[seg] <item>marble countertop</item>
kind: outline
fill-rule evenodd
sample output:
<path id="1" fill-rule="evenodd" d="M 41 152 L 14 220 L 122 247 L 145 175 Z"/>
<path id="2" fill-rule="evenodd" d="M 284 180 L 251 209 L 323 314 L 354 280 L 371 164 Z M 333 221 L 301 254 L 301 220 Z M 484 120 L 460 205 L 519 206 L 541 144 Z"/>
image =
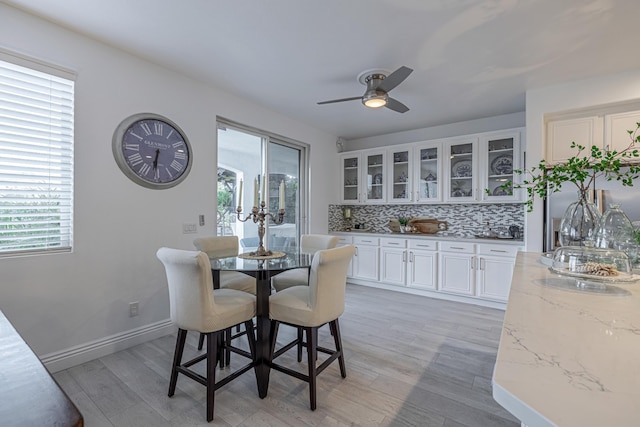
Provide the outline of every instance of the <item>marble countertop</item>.
<path id="1" fill-rule="evenodd" d="M 350 231 L 331 231 L 330 234 L 343 235 L 362 235 L 384 237 L 391 237 L 434 240 L 441 241 L 461 241 L 477 243 L 484 243 L 503 244 L 519 246 L 524 246 L 524 241 L 520 239 L 485 238 L 465 237 L 448 234 L 439 233 L 433 234 L 409 233 L 387 232 L 378 232 L 364 231 L 356 229 Z"/>
<path id="2" fill-rule="evenodd" d="M 610 285 L 604 289 L 588 291 L 576 288 L 575 281 L 553 273 L 540 262 L 541 254 L 520 252 L 517 257 L 493 378 L 493 395 L 494 399 L 529 427 L 546 426 L 640 426 L 640 282 Z"/>

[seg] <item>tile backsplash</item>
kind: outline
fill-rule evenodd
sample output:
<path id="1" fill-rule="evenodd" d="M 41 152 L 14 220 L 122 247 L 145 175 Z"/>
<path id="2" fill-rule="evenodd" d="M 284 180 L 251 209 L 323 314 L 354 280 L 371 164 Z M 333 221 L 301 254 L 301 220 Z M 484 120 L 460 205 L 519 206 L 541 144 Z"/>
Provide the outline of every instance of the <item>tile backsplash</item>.
<path id="1" fill-rule="evenodd" d="M 524 228 L 525 208 L 524 204 L 442 204 L 438 205 L 329 205 L 329 231 L 343 231 L 349 223 L 343 217 L 343 207 L 350 207 L 352 212 L 350 224 L 363 223 L 368 230 L 374 232 L 389 232 L 388 223 L 390 218 L 407 217 L 425 217 L 434 218 L 448 222 L 447 234 L 462 237 L 472 237 L 481 232 L 483 226 L 488 222 L 492 229 L 497 230 L 514 225 Z"/>

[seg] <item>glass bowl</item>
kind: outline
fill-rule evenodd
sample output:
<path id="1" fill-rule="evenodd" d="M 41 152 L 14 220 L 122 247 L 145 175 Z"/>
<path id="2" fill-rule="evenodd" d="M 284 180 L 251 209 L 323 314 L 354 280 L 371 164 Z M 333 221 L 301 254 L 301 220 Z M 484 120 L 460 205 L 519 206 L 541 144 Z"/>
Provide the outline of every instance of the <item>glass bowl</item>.
<path id="1" fill-rule="evenodd" d="M 579 278 L 584 281 L 612 283 L 623 282 L 631 282 L 636 280 L 636 276 L 633 275 L 632 268 L 629 258 L 624 252 L 612 249 L 604 249 L 587 247 L 567 246 L 557 248 L 554 252 L 552 264 L 550 270 L 559 274 Z"/>

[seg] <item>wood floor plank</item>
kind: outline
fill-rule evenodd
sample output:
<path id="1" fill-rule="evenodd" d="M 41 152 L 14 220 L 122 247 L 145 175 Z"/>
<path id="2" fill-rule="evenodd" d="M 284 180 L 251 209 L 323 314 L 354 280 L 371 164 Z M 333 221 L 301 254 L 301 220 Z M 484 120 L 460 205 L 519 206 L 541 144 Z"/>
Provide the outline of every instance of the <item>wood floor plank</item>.
<path id="1" fill-rule="evenodd" d="M 175 396 L 167 397 L 169 374 L 176 336 L 172 334 L 57 373 L 53 376 L 82 411 L 87 425 L 102 427 L 114 426 L 152 426 L 288 427 L 308 426 L 331 427 L 357 426 L 378 427 L 478 427 L 519 426 L 519 422 L 493 400 L 491 394 L 491 378 L 496 356 L 504 311 L 348 284 L 345 312 L 340 321 L 348 378 L 342 378 L 336 362 L 318 376 L 318 409 L 310 412 L 308 384 L 276 371 L 271 372 L 269 393 L 265 399 L 259 399 L 252 370 L 216 391 L 214 422 L 205 423 L 205 390 L 203 386 L 183 376 L 179 377 Z M 185 358 L 200 354 L 197 348 L 198 334 L 189 333 L 185 349 Z M 293 349 L 277 360 L 301 371 L 306 369 L 305 362 L 298 364 Z M 231 367 L 216 371 L 217 379 L 226 376 L 231 370 L 245 363 L 245 359 L 233 354 Z M 283 345 L 295 337 L 295 329 L 282 327 L 279 334 L 278 345 Z M 333 340 L 327 328 L 321 328 L 319 335 L 321 345 L 332 348 Z M 194 368 L 204 374 L 204 362 Z M 319 355 L 320 362 L 326 355 Z"/>

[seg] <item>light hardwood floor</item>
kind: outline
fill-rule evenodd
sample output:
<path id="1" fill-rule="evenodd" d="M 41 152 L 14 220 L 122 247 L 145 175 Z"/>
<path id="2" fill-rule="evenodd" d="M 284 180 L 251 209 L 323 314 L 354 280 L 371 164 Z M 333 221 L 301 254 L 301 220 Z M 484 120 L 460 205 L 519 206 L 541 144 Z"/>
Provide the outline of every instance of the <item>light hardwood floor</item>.
<path id="1" fill-rule="evenodd" d="M 498 310 L 348 284 L 346 308 L 340 322 L 347 367 L 347 378 L 342 380 L 335 362 L 318 377 L 318 410 L 309 411 L 307 384 L 276 371 L 271 372 L 268 396 L 264 400 L 258 397 L 253 370 L 216 391 L 214 421 L 208 424 L 205 420 L 205 388 L 182 375 L 178 380 L 178 388 L 172 398 L 167 397 L 169 372 L 175 343 L 175 335 L 166 336 L 54 374 L 55 378 L 82 412 L 88 427 L 117 426 L 142 426 L 146 427 L 211 425 L 218 426 L 432 426 L 436 427 L 519 426 L 519 422 L 492 399 L 491 380 L 504 313 Z M 197 334 L 190 333 L 185 358 L 196 353 Z M 320 343 L 325 346 L 333 345 L 327 326 L 320 331 Z M 278 342 L 293 338 L 293 329 L 281 326 Z M 295 367 L 295 349 L 278 359 Z M 244 358 L 232 354 L 232 365 L 244 363 Z M 221 377 L 228 371 L 218 371 Z"/>

